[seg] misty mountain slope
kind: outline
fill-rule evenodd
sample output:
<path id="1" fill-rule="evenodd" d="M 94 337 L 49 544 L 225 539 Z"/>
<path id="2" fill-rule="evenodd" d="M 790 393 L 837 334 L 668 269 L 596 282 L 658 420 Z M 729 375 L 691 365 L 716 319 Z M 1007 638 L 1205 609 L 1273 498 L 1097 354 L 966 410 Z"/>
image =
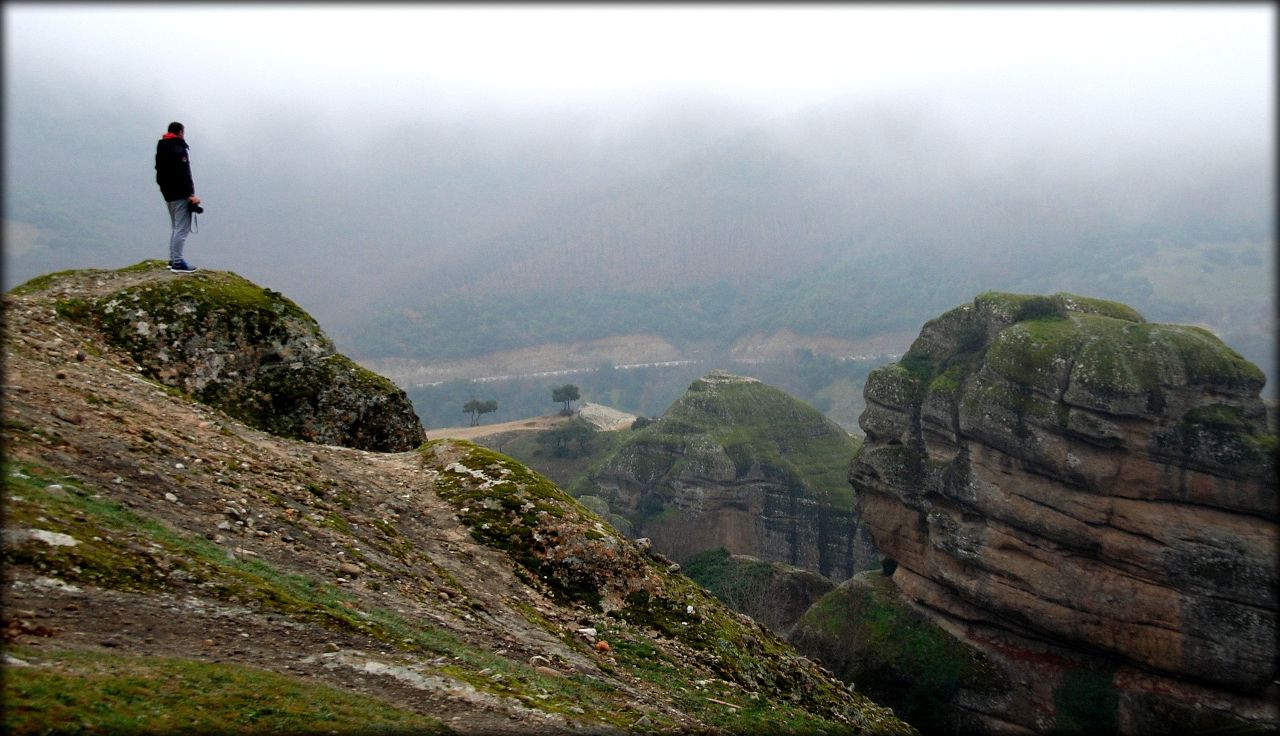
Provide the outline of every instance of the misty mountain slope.
<path id="1" fill-rule="evenodd" d="M 366 313 L 344 317 L 341 329 L 361 357 L 410 356 L 431 360 L 557 342 L 654 332 L 670 340 L 712 340 L 724 345 L 751 331 L 789 329 L 802 334 L 862 337 L 910 329 L 945 307 L 982 290 L 1051 291 L 1068 289 L 1135 304 L 1158 319 L 1207 322 L 1260 362 L 1270 364 L 1271 340 L 1252 333 L 1256 318 L 1231 316 L 1273 291 L 1266 263 L 1273 263 L 1268 175 L 1223 141 L 1178 163 L 1143 149 L 1088 148 L 1086 137 L 1072 153 L 986 151 L 923 108 L 849 104 L 831 105 L 730 135 L 644 176 L 621 170 L 512 223 L 507 233 L 467 244 L 468 277 L 436 289 L 428 255 Z M 1213 289 L 1180 290 L 1150 272 L 1153 267 L 1199 274 L 1197 255 L 1224 244 L 1247 247 L 1261 259 L 1258 269 L 1238 268 L 1248 287 L 1233 294 Z"/>
<path id="2" fill-rule="evenodd" d="M 41 731 L 52 715 L 91 727 L 112 712 L 148 726 L 190 728 L 273 728 L 302 732 L 331 727 L 326 715 L 359 694 L 367 727 L 385 725 L 467 733 L 605 733 L 664 730 L 699 733 L 749 733 L 784 730 L 907 734 L 911 729 L 642 551 L 541 477 L 510 459 L 466 442 L 438 441 L 407 452 L 373 452 L 283 438 L 254 429 L 151 378 L 90 323 L 65 319 L 59 312 L 92 298 L 92 275 L 78 294 L 65 276 L 5 295 L 5 538 L 6 730 Z M 155 672 L 166 672 L 164 693 L 186 686 L 214 696 L 203 715 L 188 715 L 169 699 L 131 699 L 132 686 L 155 690 Z M 95 673 L 105 669 L 122 687 L 95 695 Z M 40 700 L 40 684 L 53 678 L 62 694 L 56 702 Z M 182 283 L 188 277 L 152 272 L 150 278 Z"/>

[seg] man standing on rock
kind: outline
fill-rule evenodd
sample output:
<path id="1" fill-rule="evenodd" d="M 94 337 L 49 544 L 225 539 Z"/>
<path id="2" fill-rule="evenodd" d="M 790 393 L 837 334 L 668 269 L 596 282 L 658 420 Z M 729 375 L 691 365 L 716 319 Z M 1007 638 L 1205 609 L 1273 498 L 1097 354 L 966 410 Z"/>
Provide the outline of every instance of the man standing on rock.
<path id="1" fill-rule="evenodd" d="M 198 206 L 201 200 L 195 194 L 183 124 L 174 121 L 168 125 L 168 131 L 157 143 L 155 162 L 156 179 L 169 210 L 172 227 L 169 246 L 169 270 L 176 273 L 189 273 L 197 270 L 186 263 L 183 252 L 186 239 L 191 230 L 192 212 L 202 212 Z"/>

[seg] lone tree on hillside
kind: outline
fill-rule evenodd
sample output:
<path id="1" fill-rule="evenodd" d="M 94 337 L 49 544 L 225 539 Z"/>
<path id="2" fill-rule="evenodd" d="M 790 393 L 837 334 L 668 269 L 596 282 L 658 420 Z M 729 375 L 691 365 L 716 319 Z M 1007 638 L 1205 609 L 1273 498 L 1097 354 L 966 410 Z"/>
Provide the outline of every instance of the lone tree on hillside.
<path id="1" fill-rule="evenodd" d="M 566 384 L 566 385 L 552 389 L 552 395 L 553 401 L 563 403 L 562 414 L 567 415 L 573 414 L 569 404 L 574 401 L 580 398 L 579 390 L 576 385 Z"/>
<path id="2" fill-rule="evenodd" d="M 470 426 L 478 426 L 480 415 L 495 412 L 499 406 L 497 400 L 489 400 L 481 401 L 476 399 L 472 399 L 464 405 L 464 412 L 471 414 L 471 421 Z"/>
<path id="3" fill-rule="evenodd" d="M 590 444 L 597 431 L 580 418 L 575 417 L 555 428 L 540 433 L 536 440 L 538 444 L 548 451 L 554 456 L 564 458 L 581 456 L 590 452 Z"/>

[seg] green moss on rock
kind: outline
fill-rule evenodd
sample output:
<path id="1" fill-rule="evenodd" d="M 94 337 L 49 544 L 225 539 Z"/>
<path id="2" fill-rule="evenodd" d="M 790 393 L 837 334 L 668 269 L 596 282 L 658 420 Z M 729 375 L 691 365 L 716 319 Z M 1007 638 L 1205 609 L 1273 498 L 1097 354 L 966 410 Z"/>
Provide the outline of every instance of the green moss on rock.
<path id="1" fill-rule="evenodd" d="M 472 443 L 460 441 L 432 441 L 420 447 L 423 463 L 435 476 L 437 492 L 457 508 L 459 518 L 478 542 L 502 551 L 560 598 L 599 608 L 606 591 L 602 591 L 614 572 L 611 567 L 619 561 L 623 539 L 597 516 L 546 479 L 515 460 Z"/>
<path id="2" fill-rule="evenodd" d="M 1263 388 L 1264 374 L 1211 333 L 1199 327 L 1149 323 L 1124 304 L 1066 294 L 1042 296 L 989 292 L 927 323 L 900 363 L 877 369 L 869 375 L 865 392 L 869 401 L 910 414 L 928 401 L 934 414 L 946 414 L 945 406 L 957 407 L 972 426 L 984 417 L 1029 417 L 1041 425 L 1066 427 L 1073 407 L 1106 415 L 1133 416 L 1159 415 L 1169 409 L 1170 395 L 1181 393 L 1191 402 L 1198 391 L 1210 395 L 1233 393 L 1248 401 Z M 1252 417 L 1238 429 L 1252 436 L 1260 433 Z"/>
<path id="3" fill-rule="evenodd" d="M 853 438 L 815 409 L 767 384 L 723 373 L 713 373 L 695 381 L 658 421 L 633 433 L 598 472 L 626 475 L 647 486 L 670 485 L 680 477 L 731 481 L 756 473 L 805 489 L 805 493 L 846 511 L 852 507 L 852 497 L 845 480 L 845 468 L 856 447 Z"/>
<path id="4" fill-rule="evenodd" d="M 286 437 L 379 451 L 400 451 L 415 448 L 423 439 L 420 424 L 405 393 L 389 381 L 340 355 L 312 317 L 285 296 L 228 272 L 202 271 L 177 278 L 147 262 L 116 272 L 104 272 L 102 281 L 130 273 L 129 284 L 92 299 L 70 294 L 57 303 L 62 316 L 98 328 L 111 344 L 128 352 L 148 376 L 193 396 L 257 428 Z M 156 271 L 154 278 L 136 279 L 136 275 Z M 43 280 L 43 288 L 51 288 L 59 279 Z"/>
<path id="5" fill-rule="evenodd" d="M 863 572 L 818 600 L 800 620 L 790 638 L 800 651 L 819 657 L 845 681 L 854 683 L 875 700 L 892 708 L 902 718 L 925 733 L 965 732 L 967 724 L 956 701 L 963 691 L 992 694 L 1010 688 L 1006 676 L 981 653 L 946 633 L 902 601 L 890 579 L 879 572 Z"/>

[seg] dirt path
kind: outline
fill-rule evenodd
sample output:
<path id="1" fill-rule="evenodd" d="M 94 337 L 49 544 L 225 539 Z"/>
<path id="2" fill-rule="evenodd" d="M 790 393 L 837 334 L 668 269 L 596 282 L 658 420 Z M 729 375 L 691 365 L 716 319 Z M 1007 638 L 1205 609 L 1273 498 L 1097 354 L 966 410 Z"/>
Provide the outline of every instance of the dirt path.
<path id="1" fill-rule="evenodd" d="M 447 438 L 469 440 L 510 431 L 540 431 L 552 428 L 567 421 L 570 417 L 554 414 L 517 420 L 503 423 L 474 426 L 436 429 L 430 429 L 425 432 L 428 440 Z"/>

